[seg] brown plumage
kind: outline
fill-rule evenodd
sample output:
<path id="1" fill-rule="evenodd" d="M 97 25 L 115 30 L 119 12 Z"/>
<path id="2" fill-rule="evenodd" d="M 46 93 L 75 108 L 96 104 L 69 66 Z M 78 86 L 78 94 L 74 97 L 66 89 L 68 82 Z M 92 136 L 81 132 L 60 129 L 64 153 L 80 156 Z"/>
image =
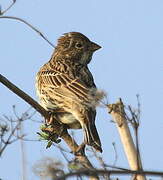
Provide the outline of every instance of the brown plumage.
<path id="1" fill-rule="evenodd" d="M 56 112 L 58 118 L 60 122 L 66 124 L 68 128 L 77 129 L 82 128 L 84 131 L 84 143 L 93 147 L 98 151 L 102 152 L 101 143 L 95 126 L 96 106 L 97 102 L 93 103 L 91 102 L 98 101 L 95 97 L 96 95 L 96 86 L 94 82 L 93 77 L 87 66 L 91 60 L 93 53 L 101 47 L 93 42 L 90 41 L 87 37 L 80 33 L 76 32 L 71 32 L 65 34 L 58 39 L 58 43 L 52 56 L 49 62 L 44 65 L 40 70 L 37 75 L 36 80 L 36 86 L 41 105 L 49 111 L 52 112 Z"/>

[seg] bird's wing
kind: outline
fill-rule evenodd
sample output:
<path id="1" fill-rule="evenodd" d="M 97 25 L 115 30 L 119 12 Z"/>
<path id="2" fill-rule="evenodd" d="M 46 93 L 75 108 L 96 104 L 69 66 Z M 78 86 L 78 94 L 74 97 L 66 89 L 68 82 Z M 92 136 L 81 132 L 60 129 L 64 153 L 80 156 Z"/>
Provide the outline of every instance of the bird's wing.
<path id="1" fill-rule="evenodd" d="M 38 73 L 37 78 L 38 89 L 44 91 L 51 91 L 51 93 L 56 93 L 56 92 L 63 96 L 67 96 L 77 98 L 80 100 L 87 101 L 89 101 L 89 97 L 88 95 L 90 90 L 84 82 L 78 77 L 73 77 L 75 78 L 70 77 L 68 73 L 56 72 L 58 71 L 50 70 L 43 70 Z"/>

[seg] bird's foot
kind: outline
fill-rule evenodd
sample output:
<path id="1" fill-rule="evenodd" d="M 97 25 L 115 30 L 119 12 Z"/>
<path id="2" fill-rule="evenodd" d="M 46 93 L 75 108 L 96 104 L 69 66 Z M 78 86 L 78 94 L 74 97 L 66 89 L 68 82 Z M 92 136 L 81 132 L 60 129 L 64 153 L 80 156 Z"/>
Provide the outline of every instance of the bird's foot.
<path id="1" fill-rule="evenodd" d="M 47 125 L 49 125 L 54 124 L 52 123 L 56 120 L 55 113 L 54 113 L 50 111 L 47 113 L 49 113 L 49 117 L 45 119 L 45 124 Z"/>
<path id="2" fill-rule="evenodd" d="M 78 155 L 84 154 L 85 148 L 85 143 L 84 142 L 80 145 L 79 146 L 76 150 L 75 154 Z"/>

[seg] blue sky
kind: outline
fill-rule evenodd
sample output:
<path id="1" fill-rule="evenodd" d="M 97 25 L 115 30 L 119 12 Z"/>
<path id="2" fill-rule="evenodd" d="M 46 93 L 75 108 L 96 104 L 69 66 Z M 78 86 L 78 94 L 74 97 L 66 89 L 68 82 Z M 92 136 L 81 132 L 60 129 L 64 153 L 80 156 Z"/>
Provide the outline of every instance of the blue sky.
<path id="1" fill-rule="evenodd" d="M 135 1 L 127 0 L 84 0 L 80 1 L 72 0 L 67 1 L 63 0 L 58 1 L 48 0 L 44 1 L 40 0 L 30 0 L 26 1 L 18 1 L 15 5 L 6 15 L 13 15 L 25 19 L 36 27 L 47 36 L 49 40 L 55 44 L 58 37 L 66 32 L 75 31 L 81 32 L 103 47 L 94 54 L 90 67 L 95 79 L 97 86 L 107 92 L 109 103 L 114 103 L 120 96 L 126 104 L 130 104 L 136 106 L 137 102 L 136 98 L 136 94 L 140 94 L 141 108 L 141 124 L 139 137 L 140 141 L 140 147 L 144 168 L 152 170 L 163 170 L 163 159 L 162 157 L 163 145 L 162 141 L 163 133 L 162 109 L 163 105 L 162 65 L 163 53 L 163 25 L 162 21 L 163 17 L 163 0 L 139 0 Z M 37 34 L 25 25 L 14 20 L 0 19 L 0 72 L 10 80 L 34 98 L 36 99 L 35 88 L 35 76 L 40 67 L 50 58 L 53 48 Z M 108 164 L 114 163 L 115 154 L 112 146 L 112 142 L 116 143 L 118 154 L 117 166 L 129 167 L 121 145 L 115 124 L 110 122 L 111 117 L 104 108 L 99 108 L 96 122 L 103 146 L 104 151 L 103 156 Z M 21 179 L 21 169 L 20 142 L 10 145 L 0 160 L 0 169 L 4 169 L 1 173 L 0 177 L 6 180 L 13 179 Z M 57 149 L 53 148 L 46 150 L 45 143 L 39 143 L 27 142 L 26 147 L 28 174 L 28 180 L 34 179 L 31 170 L 32 165 L 42 157 L 48 156 L 61 158 Z M 18 97 L 0 84 L 0 116 L 7 115 L 14 117 L 12 110 L 12 105 L 16 105 L 17 111 L 20 115 L 30 107 Z M 25 122 L 25 130 L 28 138 L 38 138 L 35 133 L 40 125 L 30 122 Z M 4 9 L 11 1 L 1 0 L 0 4 Z M 35 119 L 42 119 L 39 115 Z M 10 173 L 7 172 L 10 168 Z"/>

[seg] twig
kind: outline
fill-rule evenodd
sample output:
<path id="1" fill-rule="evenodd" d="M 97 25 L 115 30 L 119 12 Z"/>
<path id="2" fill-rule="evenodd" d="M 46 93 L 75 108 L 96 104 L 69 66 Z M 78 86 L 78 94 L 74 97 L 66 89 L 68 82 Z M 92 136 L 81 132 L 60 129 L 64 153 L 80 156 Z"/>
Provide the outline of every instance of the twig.
<path id="1" fill-rule="evenodd" d="M 116 166 L 105 164 L 105 166 L 113 169 L 120 170 L 125 170 L 130 171 L 130 169 L 125 168 L 117 166 Z"/>
<path id="2" fill-rule="evenodd" d="M 37 33 L 46 41 L 54 48 L 55 47 L 53 43 L 48 40 L 46 36 L 45 38 L 45 34 L 44 36 L 43 33 L 39 31 L 39 30 L 29 23 L 21 18 L 13 16 L 0 16 L 0 18 L 9 19 L 16 20 L 24 23 L 25 24 Z"/>
<path id="3" fill-rule="evenodd" d="M 7 139 L 4 143 L 4 145 L 0 150 L 0 156 L 1 158 L 2 154 L 6 148 L 8 144 L 9 144 L 11 139 L 13 135 L 20 125 L 21 121 L 19 121 L 19 122 L 13 129 Z"/>
<path id="4" fill-rule="evenodd" d="M 97 154 L 95 150 L 92 148 L 93 153 L 96 158 L 99 162 L 101 166 L 104 170 L 108 170 L 107 169 L 104 162 L 103 158 Z M 110 177 L 105 175 L 103 175 L 103 178 L 106 180 L 110 180 Z"/>
<path id="5" fill-rule="evenodd" d="M 70 162 L 68 158 L 65 154 L 65 149 L 63 149 L 59 144 L 57 147 L 64 158 L 67 162 L 67 163 L 71 163 Z"/>
<path id="6" fill-rule="evenodd" d="M 113 163 L 113 166 L 115 166 L 118 159 L 118 155 L 116 147 L 115 142 L 112 143 L 114 149 L 115 155 L 115 159 Z"/>
<path id="7" fill-rule="evenodd" d="M 16 0 L 12 0 L 12 2 L 5 10 L 0 12 L 0 15 L 2 15 L 6 13 L 16 2 Z"/>

